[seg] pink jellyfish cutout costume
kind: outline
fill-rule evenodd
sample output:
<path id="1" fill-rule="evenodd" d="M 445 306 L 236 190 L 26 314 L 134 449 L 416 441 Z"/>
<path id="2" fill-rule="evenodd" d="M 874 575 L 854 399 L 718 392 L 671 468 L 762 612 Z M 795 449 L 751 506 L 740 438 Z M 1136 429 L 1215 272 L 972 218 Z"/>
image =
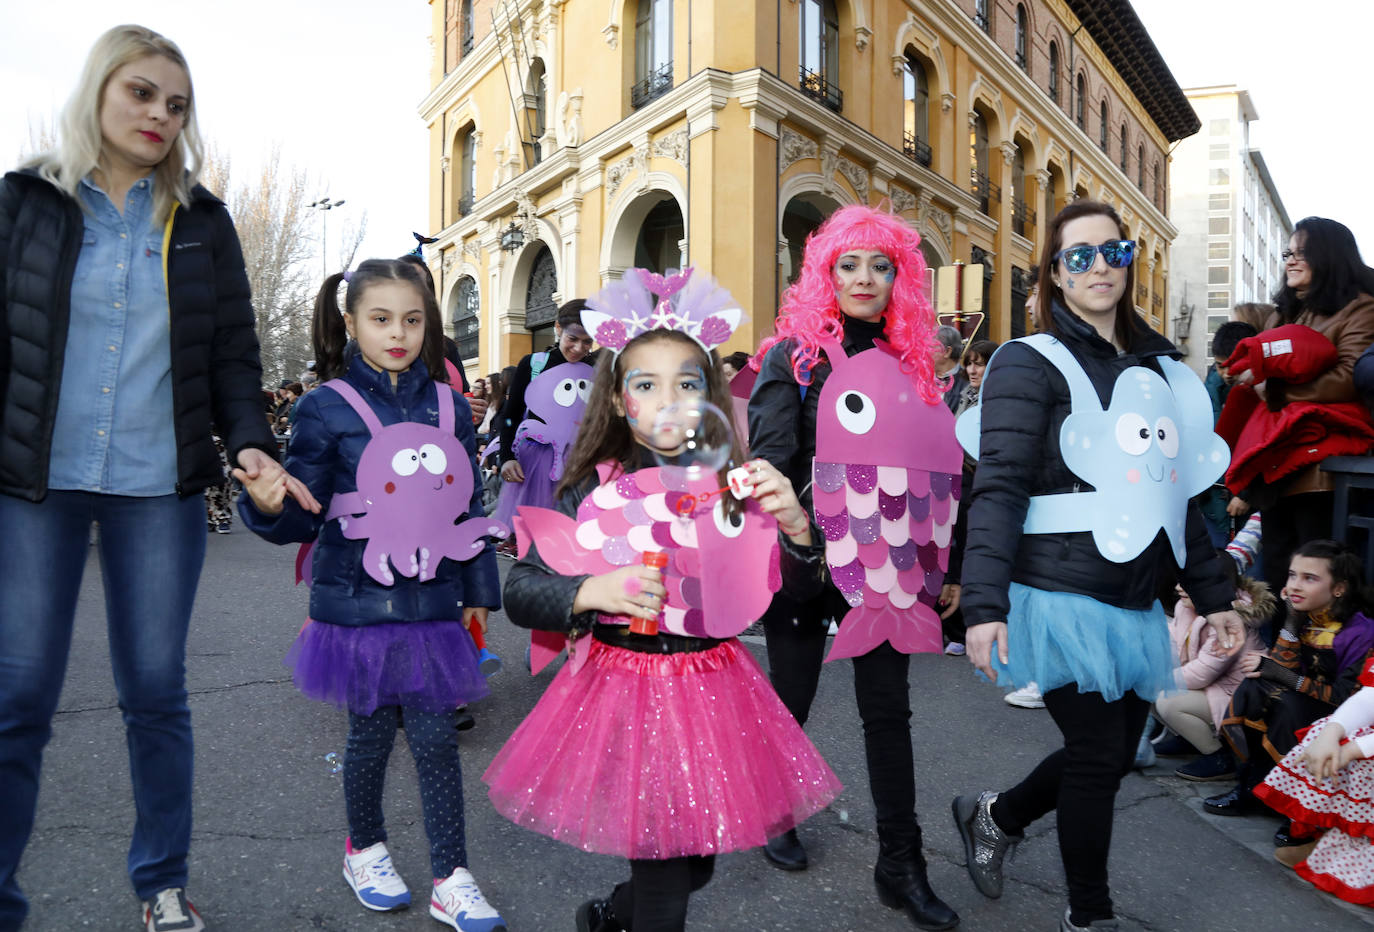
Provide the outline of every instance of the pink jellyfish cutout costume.
<path id="1" fill-rule="evenodd" d="M 381 586 L 394 586 L 397 574 L 423 582 L 433 579 L 442 558 L 463 562 L 481 555 L 488 537 L 507 537 L 510 528 L 485 516 L 459 521 L 469 510 L 473 484 L 467 451 L 454 434 L 455 408 L 450 388 L 437 384 L 438 426 L 406 421 L 384 426 L 353 386 L 339 378 L 319 387 L 336 391 L 363 421 L 371 436 L 360 457 L 355 476 L 357 491 L 335 494 L 325 520 L 337 520 L 344 538 L 366 541 L 361 568 Z M 415 622 L 354 627 L 307 621 L 286 659 L 299 689 L 311 697 L 368 714 L 380 705 L 414 703 L 436 708 L 448 708 L 487 695 L 485 679 L 477 668 L 477 650 L 465 628 L 455 621 Z M 301 547 L 296 564 L 297 580 L 311 583 L 311 544 Z"/>
<path id="2" fill-rule="evenodd" d="M 932 607 L 944 581 L 952 530 L 957 512 L 963 454 L 956 439 L 952 413 L 939 397 L 928 403 L 914 387 L 896 352 L 883 341 L 849 358 L 836 341 L 822 343 L 833 370 L 822 389 L 818 406 L 816 452 L 813 468 L 813 497 L 816 519 L 826 539 L 826 558 L 835 584 L 850 606 L 826 660 L 863 655 L 886 641 L 902 653 L 937 652 L 943 648 L 939 617 Z"/>

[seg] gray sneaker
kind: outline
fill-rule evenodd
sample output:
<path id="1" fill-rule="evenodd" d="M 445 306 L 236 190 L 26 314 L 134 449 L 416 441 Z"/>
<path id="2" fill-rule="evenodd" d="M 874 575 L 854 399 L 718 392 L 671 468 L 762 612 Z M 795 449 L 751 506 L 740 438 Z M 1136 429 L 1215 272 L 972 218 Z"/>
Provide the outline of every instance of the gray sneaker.
<path id="1" fill-rule="evenodd" d="M 961 796 L 953 800 L 952 809 L 956 826 L 964 843 L 968 871 L 977 889 L 988 898 L 1000 898 L 1003 890 L 1003 863 L 1005 858 L 1025 836 L 1007 834 L 995 822 L 989 808 L 999 795 L 988 790 L 977 797 Z"/>
<path id="2" fill-rule="evenodd" d="M 1071 918 L 1071 908 L 1066 907 L 1059 928 L 1061 932 L 1092 932 L 1096 930 L 1100 932 L 1115 932 L 1120 929 L 1119 921 L 1115 918 L 1094 920 L 1085 926 L 1074 925 Z"/>

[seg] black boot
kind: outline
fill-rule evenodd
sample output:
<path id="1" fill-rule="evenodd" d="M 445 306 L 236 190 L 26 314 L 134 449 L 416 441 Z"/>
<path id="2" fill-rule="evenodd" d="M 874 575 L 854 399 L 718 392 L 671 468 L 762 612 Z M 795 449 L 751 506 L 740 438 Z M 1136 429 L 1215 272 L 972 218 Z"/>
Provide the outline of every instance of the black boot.
<path id="1" fill-rule="evenodd" d="M 926 930 L 943 930 L 955 928 L 960 923 L 957 913 L 936 895 L 929 884 L 925 860 L 921 852 L 921 836 L 919 827 L 912 826 L 896 830 L 879 830 L 880 850 L 874 873 L 875 884 L 880 901 L 889 908 L 904 910 L 918 928 Z"/>
<path id="2" fill-rule="evenodd" d="M 577 932 L 624 932 L 624 928 L 615 917 L 612 907 L 611 900 L 607 899 L 594 899 L 583 903 L 577 910 L 575 916 Z"/>
<path id="3" fill-rule="evenodd" d="M 795 827 L 774 838 L 769 839 L 763 849 L 768 860 L 781 870 L 790 871 L 798 871 L 808 869 L 808 860 L 806 852 L 800 841 Z"/>

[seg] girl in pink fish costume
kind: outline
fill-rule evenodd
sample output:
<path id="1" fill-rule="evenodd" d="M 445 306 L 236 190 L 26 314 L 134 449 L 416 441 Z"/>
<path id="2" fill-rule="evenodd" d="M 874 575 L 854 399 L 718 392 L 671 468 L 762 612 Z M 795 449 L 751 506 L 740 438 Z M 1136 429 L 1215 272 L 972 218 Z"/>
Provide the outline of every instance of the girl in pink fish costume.
<path id="1" fill-rule="evenodd" d="M 916 231 L 897 217 L 867 206 L 838 209 L 807 241 L 800 278 L 785 294 L 775 337 L 765 341 L 751 364 L 760 368 L 749 406 L 749 447 L 791 479 L 824 533 L 831 578 L 820 598 L 797 600 L 782 592 L 764 617 L 772 685 L 799 723 L 805 724 L 817 687 L 830 617 L 841 622 L 829 659 L 851 657 L 880 845 L 874 880 L 882 903 L 903 910 L 919 929 L 950 929 L 960 918 L 929 886 L 916 813 L 909 674 L 910 653 L 942 651 L 941 623 L 934 609 L 943 585 L 963 466 L 951 412 L 942 400 L 933 369 L 936 320 L 925 289 L 927 274 Z M 806 868 L 806 854 L 794 830 L 773 838 L 764 852 L 786 871 Z"/>
<path id="2" fill-rule="evenodd" d="M 816 532 L 787 479 L 765 462 L 748 463 L 738 499 L 727 487 L 726 468 L 694 468 L 680 461 L 687 444 L 683 431 L 660 420 L 666 407 L 706 401 L 728 412 L 730 398 L 711 349 L 727 340 L 742 315 L 727 293 L 690 269 L 668 281 L 633 268 L 589 304 L 582 321 L 604 348 L 583 426 L 560 487 L 557 511 L 523 508 L 516 522 L 522 554 L 504 587 L 507 613 L 518 625 L 566 636 L 571 657 L 484 775 L 495 808 L 514 822 L 584 850 L 629 858 L 631 876 L 608 897 L 583 902 L 575 917 L 580 932 L 670 932 L 684 928 L 689 895 L 710 881 L 716 854 L 758 846 L 821 808 L 838 794 L 839 783 L 769 687 L 752 657 L 735 637 L 762 612 L 779 585 L 804 598 L 819 586 L 821 553 Z M 711 443 L 740 454 L 734 430 L 726 419 L 703 426 Z"/>
<path id="3" fill-rule="evenodd" d="M 286 658 L 304 695 L 348 708 L 349 729 L 342 782 L 349 830 L 343 860 L 343 876 L 363 906 L 380 912 L 409 907 L 411 896 L 390 858 L 382 808 L 383 778 L 401 719 L 415 761 L 434 878 L 429 903 L 430 915 L 462 932 L 496 932 L 507 927 L 485 899 L 468 869 L 456 707 L 488 694 L 468 624 L 485 627 L 488 610 L 501 606 L 495 554 L 487 538 L 505 530 L 483 515 L 472 422 L 467 402 L 445 380 L 441 320 L 432 291 L 411 264 L 397 260 L 367 260 L 349 274 L 345 308 L 341 313 L 336 296 L 344 274 L 329 277 L 316 301 L 313 341 L 323 384 L 300 400 L 285 466 L 327 509 L 315 515 L 282 498 L 283 480 L 241 478 L 246 488 L 239 508 L 248 527 L 272 543 L 314 542 L 309 552 L 310 618 Z M 360 352 L 345 366 L 342 357 L 346 336 L 356 340 Z"/>

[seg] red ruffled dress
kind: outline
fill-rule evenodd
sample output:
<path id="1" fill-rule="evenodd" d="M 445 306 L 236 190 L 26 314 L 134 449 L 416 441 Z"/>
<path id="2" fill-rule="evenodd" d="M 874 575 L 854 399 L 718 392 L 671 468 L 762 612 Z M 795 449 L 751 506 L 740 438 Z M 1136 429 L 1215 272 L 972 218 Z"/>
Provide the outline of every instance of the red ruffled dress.
<path id="1" fill-rule="evenodd" d="M 1374 907 L 1374 760 L 1367 757 L 1374 752 L 1374 663 L 1369 665 L 1359 679 L 1363 687 L 1331 716 L 1319 720 L 1307 729 L 1300 743 L 1286 754 L 1255 792 L 1258 798 L 1292 820 L 1294 835 L 1323 834 L 1306 860 L 1296 865 L 1296 872 L 1314 885 L 1349 902 Z M 1352 761 L 1333 778 L 1318 781 L 1307 770 L 1301 758 L 1328 721 L 1335 720 L 1344 726 L 1349 740 L 1358 742 L 1367 759 Z"/>

